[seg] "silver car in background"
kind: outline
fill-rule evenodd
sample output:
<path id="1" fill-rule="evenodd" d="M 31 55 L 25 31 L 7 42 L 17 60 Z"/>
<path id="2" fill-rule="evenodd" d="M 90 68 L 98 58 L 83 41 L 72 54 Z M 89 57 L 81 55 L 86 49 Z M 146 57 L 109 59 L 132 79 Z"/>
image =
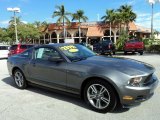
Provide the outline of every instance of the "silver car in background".
<path id="1" fill-rule="evenodd" d="M 0 45 L 0 59 L 4 58 L 8 58 L 9 49 L 9 45 Z"/>
<path id="2" fill-rule="evenodd" d="M 13 56 L 9 57 L 7 62 L 8 66 L 9 73 L 13 76 L 15 83 L 18 88 L 22 89 L 26 88 L 28 84 L 35 84 L 46 87 L 70 93 L 77 95 L 84 99 L 87 104 L 95 111 L 105 113 L 114 109 L 118 105 L 120 104 L 124 107 L 130 107 L 138 105 L 142 102 L 149 99 L 154 93 L 154 91 L 158 84 L 158 80 L 154 73 L 155 69 L 151 65 L 137 61 L 136 60 L 114 57 L 98 56 L 90 50 L 85 47 L 81 45 L 73 44 L 52 44 L 48 45 L 37 46 L 32 48 L 18 55 Z"/>

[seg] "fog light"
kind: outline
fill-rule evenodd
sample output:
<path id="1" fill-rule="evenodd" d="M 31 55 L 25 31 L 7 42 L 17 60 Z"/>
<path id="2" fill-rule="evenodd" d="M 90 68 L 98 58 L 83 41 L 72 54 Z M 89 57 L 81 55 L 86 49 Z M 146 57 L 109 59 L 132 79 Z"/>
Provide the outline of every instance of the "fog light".
<path id="1" fill-rule="evenodd" d="M 131 96 L 123 96 L 123 99 L 126 100 L 133 100 L 133 97 Z"/>

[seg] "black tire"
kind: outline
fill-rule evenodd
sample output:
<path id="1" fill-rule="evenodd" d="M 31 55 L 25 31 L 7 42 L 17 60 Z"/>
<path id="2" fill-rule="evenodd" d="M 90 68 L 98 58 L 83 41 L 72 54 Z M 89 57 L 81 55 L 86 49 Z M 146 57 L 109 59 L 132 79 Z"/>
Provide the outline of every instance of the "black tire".
<path id="1" fill-rule="evenodd" d="M 13 74 L 13 78 L 17 88 L 21 89 L 25 89 L 27 86 L 27 82 L 23 73 L 20 69 L 15 69 L 17 70 L 14 70 Z"/>
<path id="2" fill-rule="evenodd" d="M 112 56 L 112 52 L 109 52 L 109 55 Z"/>
<path id="3" fill-rule="evenodd" d="M 114 56 L 116 54 L 114 50 L 113 53 Z"/>
<path id="4" fill-rule="evenodd" d="M 127 55 L 127 53 L 128 52 L 124 51 L 124 55 Z"/>
<path id="5" fill-rule="evenodd" d="M 139 53 L 141 54 L 139 55 L 143 55 L 143 51 Z"/>
<path id="6" fill-rule="evenodd" d="M 110 111 L 114 110 L 114 108 L 115 108 L 117 104 L 117 100 L 116 93 L 110 84 L 109 85 L 106 81 L 98 79 L 94 79 L 96 80 L 89 81 L 86 85 L 84 89 L 84 99 L 88 106 L 95 111 L 102 113 L 106 113 Z M 97 94 L 94 92 L 93 88 L 96 88 L 97 92 Z M 91 96 L 94 98 L 89 100 L 89 96 L 91 98 Z M 101 91 L 104 91 L 102 94 L 101 95 Z M 107 104 L 106 106 L 104 105 Z M 91 91 L 91 95 L 90 93 Z M 93 87 L 94 86 L 96 87 Z M 103 87 L 103 90 L 102 89 Z"/>

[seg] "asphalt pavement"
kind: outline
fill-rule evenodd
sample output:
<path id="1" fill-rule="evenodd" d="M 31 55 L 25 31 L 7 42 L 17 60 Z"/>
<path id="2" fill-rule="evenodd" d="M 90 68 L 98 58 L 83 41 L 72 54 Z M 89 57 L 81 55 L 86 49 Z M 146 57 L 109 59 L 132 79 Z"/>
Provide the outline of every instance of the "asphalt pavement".
<path id="1" fill-rule="evenodd" d="M 57 93 L 40 88 L 31 86 L 28 88 L 24 90 L 20 90 L 16 88 L 12 78 L 9 75 L 7 69 L 7 61 L 5 60 L 0 60 L 0 120 L 159 120 L 160 118 L 160 109 L 159 111 L 160 103 L 160 84 L 156 90 L 154 95 L 150 100 L 143 102 L 140 106 L 129 109 L 124 109 L 118 110 L 104 114 L 95 112 L 91 110 L 87 107 L 86 106 L 84 102 L 78 98 L 58 93 Z M 130 58 L 149 63 L 149 64 L 153 65 L 156 69 L 156 74 L 160 80 L 160 55 L 150 54 L 145 54 L 141 56 L 137 54 L 134 55 L 125 55 L 127 56 L 119 55 L 115 55 L 117 56 Z"/>

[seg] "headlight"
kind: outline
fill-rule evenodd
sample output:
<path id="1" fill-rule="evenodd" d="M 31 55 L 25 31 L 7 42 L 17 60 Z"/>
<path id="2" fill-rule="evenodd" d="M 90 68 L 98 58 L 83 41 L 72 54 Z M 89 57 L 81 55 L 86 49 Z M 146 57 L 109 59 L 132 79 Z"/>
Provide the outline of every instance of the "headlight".
<path id="1" fill-rule="evenodd" d="M 134 77 L 136 78 L 132 78 L 129 82 L 128 80 L 128 85 L 132 86 L 137 87 L 141 86 L 142 81 L 141 83 L 142 79 L 142 77 Z"/>

